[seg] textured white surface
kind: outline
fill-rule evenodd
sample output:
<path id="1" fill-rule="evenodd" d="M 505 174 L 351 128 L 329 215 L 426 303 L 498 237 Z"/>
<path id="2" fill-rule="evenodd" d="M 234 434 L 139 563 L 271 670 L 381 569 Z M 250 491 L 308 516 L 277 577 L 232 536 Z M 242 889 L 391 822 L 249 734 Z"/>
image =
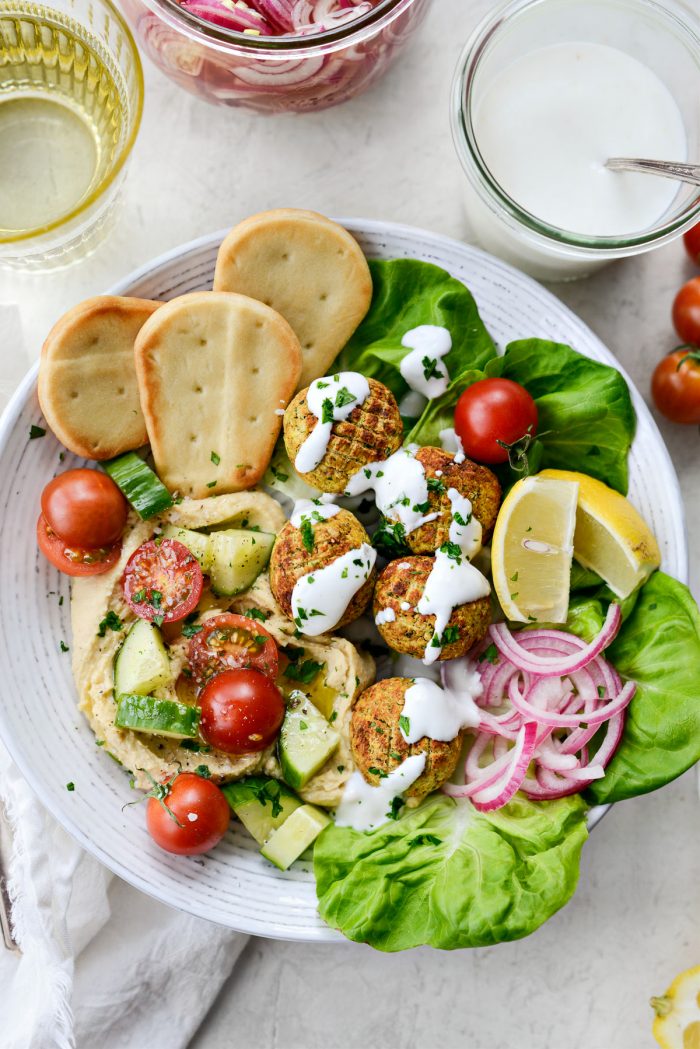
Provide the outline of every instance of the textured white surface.
<path id="1" fill-rule="evenodd" d="M 664 989 L 675 972 L 698 961 L 700 942 L 698 807 L 693 773 L 663 791 L 616 807 L 584 849 L 581 885 L 571 904 L 529 940 L 484 951 L 445 955 L 423 950 L 388 958 L 352 945 L 313 946 L 253 940 L 192 1049 L 366 1047 L 459 1046 L 463 1049 L 640 1049 L 651 1046 L 649 996 Z M 389 78 L 372 93 L 340 109 L 314 117 L 265 120 L 240 112 L 212 109 L 180 92 L 149 68 L 145 119 L 126 186 L 125 207 L 115 235 L 86 266 L 48 279 L 0 277 L 0 302 L 19 302 L 28 346 L 35 356 L 46 328 L 69 304 L 105 288 L 147 258 L 262 207 L 289 204 L 405 222 L 469 240 L 469 227 L 461 211 L 460 170 L 449 141 L 448 89 L 457 52 L 478 18 L 490 7 L 489 0 L 434 0 L 434 9 L 419 39 Z M 652 257 L 616 265 L 584 283 L 554 289 L 612 349 L 646 395 L 650 366 L 676 342 L 668 320 L 676 287 L 695 272 L 673 246 Z M 692 568 L 697 580 L 698 560 L 692 547 L 700 506 L 697 432 L 659 422 L 681 480 L 690 528 Z M 10 347 L 2 347 L 2 372 L 16 366 Z"/>

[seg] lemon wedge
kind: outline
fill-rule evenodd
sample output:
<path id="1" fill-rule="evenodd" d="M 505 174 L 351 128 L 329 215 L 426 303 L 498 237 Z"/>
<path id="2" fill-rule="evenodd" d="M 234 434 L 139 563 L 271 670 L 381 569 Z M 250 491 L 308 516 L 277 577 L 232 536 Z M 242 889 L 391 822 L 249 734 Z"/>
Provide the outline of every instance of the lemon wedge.
<path id="1" fill-rule="evenodd" d="M 518 481 L 508 494 L 500 510 L 492 540 L 492 573 L 494 586 L 505 615 L 511 620 L 521 622 L 566 622 L 568 608 L 570 576 L 579 485 L 574 480 L 549 478 L 538 475 Z"/>
<path id="2" fill-rule="evenodd" d="M 700 1049 L 700 965 L 682 973 L 676 978 L 663 996 L 651 998 L 650 1003 L 656 1013 L 652 1029 L 654 1037 L 661 1049 Z"/>
<path id="3" fill-rule="evenodd" d="M 625 497 L 594 478 L 575 472 L 549 469 L 541 472 L 538 477 L 578 483 L 579 490 L 574 541 L 574 556 L 581 565 L 597 573 L 618 597 L 625 598 L 649 577 L 660 564 L 661 559 L 658 545 L 654 536 L 638 512 Z"/>

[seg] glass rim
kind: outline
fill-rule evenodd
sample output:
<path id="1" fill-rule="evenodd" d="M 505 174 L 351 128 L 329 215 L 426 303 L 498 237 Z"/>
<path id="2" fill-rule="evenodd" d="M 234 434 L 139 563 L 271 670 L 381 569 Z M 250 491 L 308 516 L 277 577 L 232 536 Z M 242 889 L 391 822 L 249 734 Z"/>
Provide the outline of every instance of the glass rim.
<path id="1" fill-rule="evenodd" d="M 700 216 L 700 190 L 680 212 L 667 220 L 637 234 L 610 236 L 580 234 L 549 224 L 519 205 L 500 185 L 492 174 L 480 152 L 472 120 L 471 110 L 475 77 L 482 59 L 501 29 L 522 13 L 540 7 L 559 5 L 568 0 L 508 0 L 492 11 L 479 23 L 464 47 L 459 59 L 452 84 L 451 123 L 453 140 L 462 167 L 477 191 L 491 203 L 495 203 L 500 213 L 535 235 L 557 243 L 562 248 L 592 251 L 612 257 L 652 245 L 663 243 L 694 224 Z M 690 41 L 700 68 L 700 23 L 691 24 L 692 12 L 671 0 L 607 0 L 612 4 L 625 8 L 635 7 L 654 15 L 686 43 Z"/>
<path id="2" fill-rule="evenodd" d="M 334 29 L 306 35 L 290 34 L 258 36 L 220 26 L 190 12 L 176 0 L 143 0 L 154 13 L 161 12 L 170 16 L 169 22 L 175 28 L 187 30 L 203 37 L 210 43 L 224 45 L 225 49 L 249 55 L 287 54 L 313 50 L 335 44 L 337 49 L 357 35 L 362 36 L 396 16 L 403 10 L 413 5 L 417 0 L 382 0 L 370 11 Z"/>
<path id="3" fill-rule="evenodd" d="M 12 231 L 6 236 L 0 229 L 0 245 L 20 244 L 59 230 L 86 213 L 107 191 L 115 182 L 131 152 L 141 124 L 144 102 L 144 80 L 143 69 L 138 49 L 131 31 L 123 15 L 111 0 L 94 0 L 106 9 L 119 25 L 126 38 L 134 65 L 136 85 L 136 102 L 128 134 L 116 160 L 102 179 L 87 196 L 69 212 L 54 220 L 41 226 L 24 231 Z M 0 0 L 0 16 L 15 10 L 21 15 L 22 11 L 20 5 L 13 0 Z M 42 3 L 34 3 L 37 9 L 45 9 L 49 14 L 56 13 Z M 86 28 L 77 18 L 69 16 L 76 25 Z"/>

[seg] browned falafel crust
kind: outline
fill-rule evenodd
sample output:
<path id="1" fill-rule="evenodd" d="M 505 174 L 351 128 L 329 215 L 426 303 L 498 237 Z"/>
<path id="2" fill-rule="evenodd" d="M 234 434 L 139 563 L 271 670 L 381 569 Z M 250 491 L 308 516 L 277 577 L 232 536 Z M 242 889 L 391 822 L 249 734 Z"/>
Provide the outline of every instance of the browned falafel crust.
<path id="1" fill-rule="evenodd" d="M 378 630 L 387 645 L 398 652 L 422 659 L 434 635 L 436 616 L 422 615 L 416 610 L 435 562 L 431 557 L 418 555 L 399 559 L 389 563 L 377 579 L 374 600 L 374 615 L 390 607 L 395 612 L 395 621 L 378 624 Z M 447 660 L 461 657 L 486 636 L 491 620 L 491 606 L 489 596 L 469 603 L 455 606 L 447 626 L 449 632 L 456 628 L 458 635 L 456 640 L 445 645 L 438 656 L 438 660 Z M 400 608 L 403 603 L 409 603 L 409 610 Z"/>
<path id="2" fill-rule="evenodd" d="M 368 534 L 353 514 L 346 510 L 340 510 L 335 516 L 316 522 L 312 521 L 313 548 L 309 551 L 304 543 L 303 532 L 289 521 L 279 532 L 271 556 L 269 570 L 270 584 L 274 597 L 285 615 L 292 619 L 292 593 L 299 578 L 327 566 L 343 555 L 369 541 Z M 374 568 L 366 581 L 353 597 L 337 627 L 350 623 L 363 614 L 371 598 L 376 578 L 376 572 Z"/>
<path id="3" fill-rule="evenodd" d="M 440 516 L 436 520 L 426 523 L 406 536 L 406 541 L 413 553 L 420 554 L 431 554 L 449 540 L 449 530 L 452 517 L 451 505 L 447 492 L 451 487 L 470 500 L 473 514 L 482 526 L 484 543 L 488 540 L 495 524 L 501 501 L 501 486 L 496 476 L 490 469 L 466 459 L 461 463 L 456 463 L 452 454 L 436 447 L 426 446 L 418 450 L 415 457 L 422 463 L 427 478 L 436 480 L 428 489 L 429 514 L 439 512 Z"/>
<path id="4" fill-rule="evenodd" d="M 366 401 L 352 411 L 347 420 L 335 422 L 325 455 L 314 471 L 299 474 L 309 484 L 326 493 L 342 493 L 346 488 L 349 480 L 359 470 L 370 463 L 386 459 L 400 448 L 403 438 L 403 426 L 397 403 L 391 391 L 383 384 L 370 378 L 368 382 L 370 391 Z M 294 464 L 300 448 L 317 424 L 318 419 L 309 409 L 306 397 L 309 388 L 298 393 L 287 409 L 284 418 L 284 441 L 290 461 Z"/>
<path id="5" fill-rule="evenodd" d="M 443 742 L 424 737 L 413 744 L 407 744 L 400 731 L 399 720 L 403 709 L 405 693 L 415 683 L 410 678 L 391 678 L 377 682 L 361 694 L 353 709 L 351 724 L 351 747 L 355 763 L 367 782 L 378 786 L 383 774 L 388 774 L 411 755 L 426 754 L 425 770 L 405 793 L 406 797 L 419 799 L 440 787 L 453 773 L 460 755 L 463 736 L 461 732 L 452 741 Z"/>

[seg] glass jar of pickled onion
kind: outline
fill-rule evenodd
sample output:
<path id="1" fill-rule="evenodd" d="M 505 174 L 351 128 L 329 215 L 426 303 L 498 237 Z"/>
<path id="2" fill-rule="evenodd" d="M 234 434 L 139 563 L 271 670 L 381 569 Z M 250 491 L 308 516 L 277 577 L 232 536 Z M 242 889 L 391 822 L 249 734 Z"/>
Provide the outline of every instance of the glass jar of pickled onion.
<path id="1" fill-rule="evenodd" d="M 425 15 L 431 0 L 121 0 L 141 47 L 164 73 L 187 90 L 211 103 L 251 108 L 262 112 L 313 111 L 339 104 L 368 88 L 384 74 Z"/>

